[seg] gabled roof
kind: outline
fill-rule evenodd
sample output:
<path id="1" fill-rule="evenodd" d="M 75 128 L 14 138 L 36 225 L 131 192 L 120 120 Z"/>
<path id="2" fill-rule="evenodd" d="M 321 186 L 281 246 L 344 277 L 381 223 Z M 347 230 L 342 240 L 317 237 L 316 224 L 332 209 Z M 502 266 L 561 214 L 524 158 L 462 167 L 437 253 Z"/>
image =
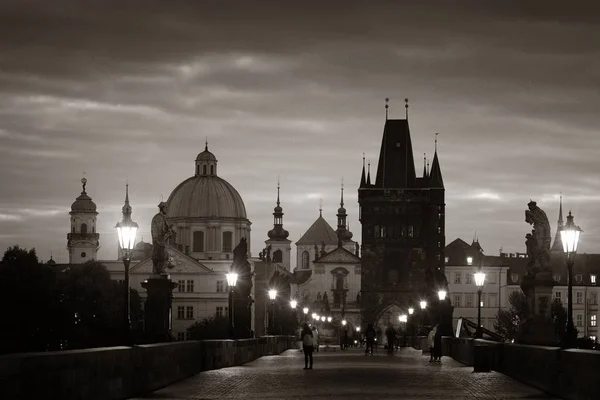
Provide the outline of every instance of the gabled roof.
<path id="1" fill-rule="evenodd" d="M 337 245 L 338 241 L 337 235 L 335 231 L 327 222 L 324 218 L 320 215 L 317 219 L 298 241 L 297 240 L 296 245 L 321 245 L 323 242 L 326 245 Z"/>
<path id="2" fill-rule="evenodd" d="M 390 188 L 405 188 L 414 187 L 416 176 L 411 139 L 408 121 L 405 119 L 400 119 L 396 120 L 388 119 L 385 123 L 376 176 L 375 184 L 377 187 Z"/>
<path id="3" fill-rule="evenodd" d="M 171 246 L 167 246 L 170 258 L 173 258 L 173 268 L 166 268 L 166 273 L 218 273 L 207 267 L 193 258 L 186 255 L 182 252 Z M 153 270 L 153 263 L 151 257 L 149 257 L 141 261 L 130 269 L 132 273 L 145 273 L 152 274 Z"/>
<path id="4" fill-rule="evenodd" d="M 344 263 L 357 264 L 361 263 L 361 259 L 351 252 L 346 249 L 342 247 L 337 247 L 337 248 L 329 252 L 314 262 L 319 263 Z"/>

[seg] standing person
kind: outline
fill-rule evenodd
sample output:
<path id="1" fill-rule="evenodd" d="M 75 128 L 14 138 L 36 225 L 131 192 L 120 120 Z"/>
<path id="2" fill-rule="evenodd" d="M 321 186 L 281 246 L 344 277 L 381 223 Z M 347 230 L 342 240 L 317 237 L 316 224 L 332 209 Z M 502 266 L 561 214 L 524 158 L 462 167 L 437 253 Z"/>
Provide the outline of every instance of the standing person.
<path id="1" fill-rule="evenodd" d="M 439 325 L 440 324 L 436 325 L 436 332 L 434 336 L 434 361 L 441 362 L 442 350 L 442 331 L 439 326 Z"/>
<path id="2" fill-rule="evenodd" d="M 376 332 L 372 324 L 368 324 L 368 326 L 365 332 L 366 346 L 365 351 L 365 355 L 369 354 L 369 349 L 371 356 L 373 353 L 373 349 L 375 341 L 376 336 Z"/>
<path id="3" fill-rule="evenodd" d="M 346 328 L 344 331 L 344 350 L 347 350 L 348 348 L 348 331 Z"/>
<path id="4" fill-rule="evenodd" d="M 313 341 L 314 351 L 319 352 L 319 333 L 316 327 L 317 326 L 312 326 L 313 336 Z"/>
<path id="5" fill-rule="evenodd" d="M 386 330 L 386 334 L 388 350 L 388 355 L 393 355 L 394 351 L 395 342 L 396 338 L 395 339 L 396 334 L 394 329 L 392 325 L 390 324 Z"/>
<path id="6" fill-rule="evenodd" d="M 302 330 L 302 337 L 303 349 L 305 361 L 305 365 L 304 369 L 313 369 L 313 355 L 314 347 L 313 332 L 310 328 L 307 323 L 305 323 Z"/>
<path id="7" fill-rule="evenodd" d="M 437 326 L 436 326 L 429 332 L 427 340 L 430 352 L 430 358 L 429 362 L 433 362 L 434 360 L 434 338 L 437 330 Z"/>

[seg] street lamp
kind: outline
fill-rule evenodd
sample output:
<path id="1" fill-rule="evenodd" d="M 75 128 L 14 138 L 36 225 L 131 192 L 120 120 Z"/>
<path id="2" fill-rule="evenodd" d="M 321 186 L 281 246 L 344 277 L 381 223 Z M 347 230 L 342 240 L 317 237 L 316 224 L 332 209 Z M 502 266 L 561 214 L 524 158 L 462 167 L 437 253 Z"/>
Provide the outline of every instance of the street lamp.
<path id="1" fill-rule="evenodd" d="M 342 321 L 342 325 L 345 326 L 346 326 L 347 322 L 345 319 L 343 320 Z"/>
<path id="2" fill-rule="evenodd" d="M 232 270 L 226 274 L 226 277 L 229 288 L 229 320 L 230 338 L 235 340 L 234 316 L 234 289 L 239 275 Z"/>
<path id="3" fill-rule="evenodd" d="M 277 296 L 277 290 L 271 288 L 268 292 L 269 297 L 271 301 L 271 318 L 272 322 L 271 329 L 271 334 L 274 334 L 275 326 L 275 305 L 274 307 L 275 300 Z"/>
<path id="4" fill-rule="evenodd" d="M 327 322 L 331 322 L 332 321 L 332 317 L 328 316 L 330 317 L 327 317 Z"/>
<path id="5" fill-rule="evenodd" d="M 572 213 L 569 211 L 566 224 L 561 231 L 561 239 L 563 246 L 563 250 L 567 259 L 568 279 L 568 316 L 567 321 L 565 347 L 571 347 L 575 345 L 576 335 L 576 331 L 573 322 L 572 295 L 572 288 L 573 268 L 580 235 L 582 231 L 579 227 L 574 224 Z"/>
<path id="6" fill-rule="evenodd" d="M 408 310 L 409 315 L 412 315 L 414 312 L 414 308 L 410 307 Z"/>
<path id="7" fill-rule="evenodd" d="M 477 287 L 478 297 L 478 317 L 476 333 L 476 338 L 482 338 L 481 319 L 481 296 L 486 274 L 482 270 L 480 265 L 478 271 L 474 275 L 475 283 Z"/>
<path id="8" fill-rule="evenodd" d="M 290 303 L 291 308 L 294 309 L 295 309 L 297 305 L 297 301 L 295 300 L 291 300 Z"/>
<path id="9" fill-rule="evenodd" d="M 305 322 L 306 322 L 308 313 L 309 311 L 308 307 L 304 307 L 303 309 L 304 317 Z"/>
<path id="10" fill-rule="evenodd" d="M 325 316 L 321 316 L 321 321 L 324 322 L 325 322 L 326 318 Z"/>
<path id="11" fill-rule="evenodd" d="M 311 315 L 314 320 L 318 320 L 318 315 L 316 313 L 312 313 L 312 315 Z"/>
<path id="12" fill-rule="evenodd" d="M 420 317 L 420 321 L 421 329 L 423 329 L 423 318 L 424 312 L 427 306 L 427 302 L 425 300 L 421 300 L 419 304 L 421 309 Z"/>
<path id="13" fill-rule="evenodd" d="M 444 301 L 446 297 L 447 293 L 446 290 L 440 289 L 438 292 L 438 297 L 440 301 Z"/>
<path id="14" fill-rule="evenodd" d="M 138 224 L 131 220 L 131 215 L 132 209 L 129 204 L 128 193 L 128 185 L 126 185 L 126 195 L 125 204 L 122 209 L 123 217 L 122 221 L 117 223 L 115 227 L 117 230 L 119 242 L 122 252 L 122 258 L 124 265 L 124 305 L 123 338 L 126 345 L 131 345 L 131 331 L 130 308 L 130 287 L 129 270 L 132 253 L 134 247 Z"/>

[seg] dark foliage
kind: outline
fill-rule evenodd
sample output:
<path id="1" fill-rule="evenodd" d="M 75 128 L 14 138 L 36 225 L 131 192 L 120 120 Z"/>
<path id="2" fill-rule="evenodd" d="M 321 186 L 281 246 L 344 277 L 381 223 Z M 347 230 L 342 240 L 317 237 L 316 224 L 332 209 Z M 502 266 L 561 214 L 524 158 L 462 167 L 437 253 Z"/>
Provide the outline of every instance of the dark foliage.
<path id="1" fill-rule="evenodd" d="M 5 324 L 0 333 L 0 353 L 9 353 L 73 349 L 123 344 L 124 310 L 124 285 L 111 280 L 106 267 L 96 261 L 64 268 L 39 264 L 35 250 L 28 250 L 13 246 L 6 251 L 0 265 L 0 301 L 3 318 L 11 323 Z M 141 316 L 141 300 L 136 290 L 130 290 L 131 306 L 131 315 L 134 331 L 139 328 Z"/>
<path id="2" fill-rule="evenodd" d="M 223 316 L 216 316 L 197 321 L 187 329 L 187 336 L 189 340 L 225 339 L 229 338 L 229 325 L 228 318 Z"/>

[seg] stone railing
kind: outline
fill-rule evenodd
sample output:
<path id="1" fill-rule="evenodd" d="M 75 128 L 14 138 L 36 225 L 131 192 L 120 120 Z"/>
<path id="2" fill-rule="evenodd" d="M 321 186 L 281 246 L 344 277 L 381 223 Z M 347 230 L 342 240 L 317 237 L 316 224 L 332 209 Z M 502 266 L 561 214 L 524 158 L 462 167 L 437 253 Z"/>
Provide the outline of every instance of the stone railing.
<path id="1" fill-rule="evenodd" d="M 114 400 L 140 396 L 203 371 L 244 364 L 262 356 L 279 354 L 288 349 L 294 347 L 294 337 L 282 336 L 268 336 L 252 339 L 226 340 L 188 341 L 124 347 L 99 348 L 56 352 L 12 354 L 0 356 L 0 399 L 17 399 L 48 398 L 65 400 L 74 399 L 101 399 Z"/>
<path id="2" fill-rule="evenodd" d="M 600 352 L 591 350 L 568 349 L 564 350 L 558 347 L 536 346 L 493 342 L 480 339 L 459 338 L 443 337 L 443 354 L 449 356 L 466 365 L 473 366 L 475 371 L 485 371 L 494 370 L 537 388 L 551 395 L 570 400 L 598 399 L 597 395 L 600 391 L 600 381 L 597 377 L 597 372 L 600 368 Z"/>

